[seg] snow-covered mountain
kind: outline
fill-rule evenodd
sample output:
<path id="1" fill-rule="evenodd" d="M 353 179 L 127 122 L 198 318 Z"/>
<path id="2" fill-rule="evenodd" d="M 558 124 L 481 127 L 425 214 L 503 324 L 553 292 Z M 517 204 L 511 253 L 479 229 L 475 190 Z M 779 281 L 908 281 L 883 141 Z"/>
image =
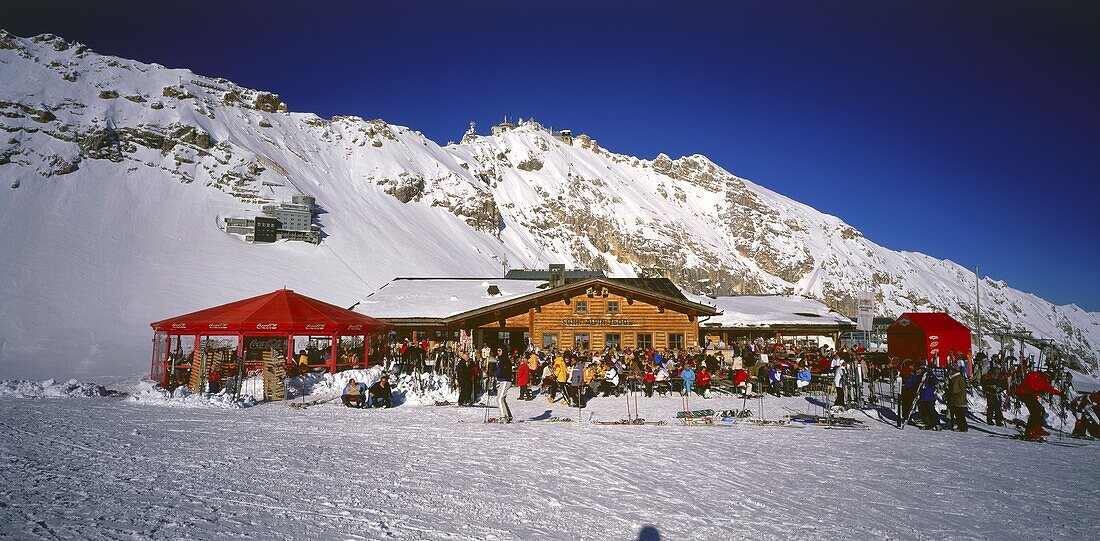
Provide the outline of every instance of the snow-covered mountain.
<path id="1" fill-rule="evenodd" d="M 700 293 L 797 293 L 820 298 L 843 312 L 853 313 L 856 291 L 876 290 L 881 314 L 894 315 L 906 310 L 946 310 L 965 322 L 973 322 L 975 274 L 950 261 L 880 247 L 843 221 L 733 175 L 701 155 L 648 160 L 609 152 L 589 136 L 564 137 L 531 120 L 491 137 L 469 132 L 460 143 L 441 147 L 418 132 L 381 121 L 290 112 L 275 94 L 240 87 L 227 80 L 93 53 L 86 46 L 49 35 L 22 38 L 0 31 L 0 303 L 0 376 L 113 374 L 140 371 L 148 357 L 149 321 L 284 286 L 348 306 L 397 275 L 501 275 L 506 268 L 541 267 L 551 262 L 604 269 L 621 276 L 666 272 L 685 288 Z M 982 303 L 984 325 L 1029 329 L 1038 337 L 1052 337 L 1094 365 L 1100 352 L 1100 314 L 1053 304 L 985 278 Z M 217 227 L 220 217 L 255 214 L 263 203 L 286 200 L 295 192 L 314 196 L 325 212 L 318 217 L 326 236 L 319 246 L 302 243 L 249 244 Z"/>

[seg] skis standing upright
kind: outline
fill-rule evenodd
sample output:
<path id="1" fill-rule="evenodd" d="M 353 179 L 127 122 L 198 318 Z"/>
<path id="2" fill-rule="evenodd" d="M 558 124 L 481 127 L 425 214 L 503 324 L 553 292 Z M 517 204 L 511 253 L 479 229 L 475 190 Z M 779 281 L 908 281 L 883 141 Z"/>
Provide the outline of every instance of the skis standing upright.
<path id="1" fill-rule="evenodd" d="M 902 390 L 903 381 L 901 375 L 900 366 L 896 376 L 892 382 L 892 393 L 895 397 L 897 412 L 897 429 L 904 429 L 907 420 L 903 419 Z"/>

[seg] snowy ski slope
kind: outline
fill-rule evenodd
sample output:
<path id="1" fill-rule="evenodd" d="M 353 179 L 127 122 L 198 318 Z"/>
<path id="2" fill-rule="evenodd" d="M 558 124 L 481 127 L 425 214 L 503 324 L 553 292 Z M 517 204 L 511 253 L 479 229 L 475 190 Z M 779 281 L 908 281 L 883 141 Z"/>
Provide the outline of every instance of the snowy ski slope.
<path id="1" fill-rule="evenodd" d="M 871 428 L 865 431 L 746 427 L 604 426 L 586 422 L 486 425 L 480 408 L 404 406 L 389 410 L 352 410 L 332 402 L 298 411 L 278 402 L 245 409 L 171 408 L 111 398 L 25 400 L 1 397 L 0 450 L 7 464 L 0 471 L 0 536 L 21 539 L 303 539 L 543 539 L 634 540 L 643 530 L 662 539 L 925 540 L 990 539 L 1092 539 L 1098 526 L 1096 477 L 1081 472 L 1097 460 L 1097 445 L 1062 447 L 988 437 L 984 430 L 1004 431 L 975 422 L 969 433 L 901 431 L 855 411 Z M 514 389 L 510 400 L 517 419 L 577 418 L 577 410 L 518 400 Z M 615 420 L 625 416 L 623 399 L 602 398 L 591 401 L 580 419 Z M 682 404 L 678 396 L 640 400 L 643 417 L 670 421 Z M 778 419 L 784 405 L 800 411 L 810 406 L 803 399 L 767 399 L 764 415 Z M 693 407 L 741 409 L 739 398 L 693 399 Z"/>
<path id="2" fill-rule="evenodd" d="M 470 135 L 444 148 L 409 128 L 353 117 L 322 118 L 290 111 L 275 95 L 177 69 L 96 54 L 83 45 L 50 35 L 22 38 L 0 31 L 0 294 L 0 377 L 58 377 L 129 374 L 147 369 L 151 321 L 285 286 L 348 307 L 396 276 L 499 276 L 508 268 L 541 267 L 551 262 L 604 269 L 622 277 L 663 269 L 694 293 L 776 293 L 810 295 L 847 314 L 853 311 L 856 291 L 869 287 L 877 291 L 883 315 L 909 310 L 945 310 L 972 324 L 974 274 L 952 262 L 880 247 L 843 222 L 726 171 L 703 156 L 640 158 L 615 154 L 583 134 L 566 143 L 532 120 L 498 136 Z M 1059 306 L 986 278 L 982 305 L 986 324 L 1030 329 L 1036 336 L 1053 338 L 1092 364 L 1100 350 L 1100 315 L 1072 306 Z M 298 191 L 314 196 L 325 212 L 318 217 L 326 235 L 320 246 L 297 243 L 251 245 L 217 228 L 221 217 L 255 215 L 263 202 L 285 200 Z"/>

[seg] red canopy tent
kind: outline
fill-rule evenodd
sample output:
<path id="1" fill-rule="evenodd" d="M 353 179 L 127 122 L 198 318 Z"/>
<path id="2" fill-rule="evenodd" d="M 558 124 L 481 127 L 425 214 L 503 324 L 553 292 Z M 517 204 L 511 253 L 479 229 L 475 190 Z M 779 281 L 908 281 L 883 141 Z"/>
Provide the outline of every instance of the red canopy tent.
<path id="1" fill-rule="evenodd" d="M 198 355 L 201 337 L 237 337 L 237 359 L 243 361 L 249 357 L 246 336 L 265 350 L 284 352 L 288 366 L 294 363 L 294 335 L 331 338 L 331 356 L 327 365 L 331 372 L 336 372 L 340 357 L 338 349 L 340 337 L 364 336 L 363 351 L 347 354 L 344 359 L 358 356 L 364 368 L 369 362 L 366 347 L 370 335 L 379 335 L 393 326 L 388 323 L 284 289 L 280 289 L 270 293 L 151 323 L 155 333 L 151 378 L 168 387 L 173 368 L 180 368 L 175 362 L 184 359 L 172 359 L 172 338 L 175 337 L 178 351 L 183 336 L 194 337 L 194 356 Z M 186 359 L 184 368 L 190 370 L 190 359 Z M 286 343 L 276 339 L 286 336 Z"/>
<path id="2" fill-rule="evenodd" d="M 969 359 L 972 347 L 970 330 L 946 313 L 904 313 L 887 329 L 888 356 L 902 360 L 929 361 L 936 357 L 942 367 L 949 355 L 957 357 L 959 353 L 965 353 Z"/>

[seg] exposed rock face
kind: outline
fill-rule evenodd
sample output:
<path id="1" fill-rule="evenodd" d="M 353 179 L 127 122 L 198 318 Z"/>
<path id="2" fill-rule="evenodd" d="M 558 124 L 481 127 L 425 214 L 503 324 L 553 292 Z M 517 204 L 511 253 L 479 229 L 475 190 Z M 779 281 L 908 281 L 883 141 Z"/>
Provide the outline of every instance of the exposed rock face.
<path id="1" fill-rule="evenodd" d="M 285 103 L 282 103 L 278 95 L 269 93 L 261 92 L 256 95 L 253 105 L 257 109 L 268 113 L 283 112 L 287 111 L 287 107 Z"/>
<path id="2" fill-rule="evenodd" d="M 34 95 L 0 86 L 0 177 L 23 197 L 41 183 L 71 183 L 95 171 L 97 183 L 151 177 L 205 191 L 223 207 L 253 208 L 299 190 L 338 200 L 356 200 L 372 194 L 403 209 L 420 209 L 457 223 L 456 216 L 494 246 L 492 251 L 457 245 L 444 248 L 472 268 L 489 259 L 509 267 L 540 267 L 552 262 L 602 269 L 617 275 L 668 275 L 688 290 L 706 294 L 789 293 L 818 297 L 843 313 L 854 314 L 856 294 L 864 289 L 876 292 L 882 314 L 895 315 L 906 310 L 946 310 L 967 324 L 974 319 L 973 274 L 957 265 L 920 254 L 890 251 L 873 243 L 848 224 L 733 175 L 700 154 L 676 158 L 661 154 L 651 160 L 613 153 L 585 134 L 564 142 L 531 120 L 493 137 L 467 132 L 461 143 L 441 147 L 410 128 L 352 116 L 326 118 L 291 112 L 276 94 L 244 88 L 226 80 L 95 54 L 82 45 L 48 35 L 23 40 L 0 30 L 0 60 L 48 83 L 46 92 Z M 1058 307 L 993 280 L 984 281 L 983 318 L 990 325 L 1028 327 L 1093 363 L 1100 348 L 1100 317 L 1073 306 Z M 393 226 L 431 233 L 442 221 L 415 223 L 394 220 Z"/>
<path id="3" fill-rule="evenodd" d="M 652 167 L 655 172 L 669 177 L 696 185 L 713 192 L 720 191 L 732 177 L 704 156 L 698 155 L 684 157 L 674 161 L 668 156 L 662 153 L 657 156 L 652 163 Z"/>
<path id="4" fill-rule="evenodd" d="M 523 171 L 528 171 L 528 172 L 541 170 L 543 166 L 543 162 L 537 159 L 532 157 L 525 160 L 517 164 L 517 168 Z"/>

